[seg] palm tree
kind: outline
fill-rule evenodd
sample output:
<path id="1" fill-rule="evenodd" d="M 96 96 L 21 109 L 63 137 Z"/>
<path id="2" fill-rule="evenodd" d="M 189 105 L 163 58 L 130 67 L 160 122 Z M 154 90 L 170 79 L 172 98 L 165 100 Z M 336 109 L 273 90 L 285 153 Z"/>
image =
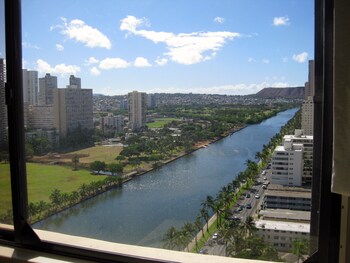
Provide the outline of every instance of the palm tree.
<path id="1" fill-rule="evenodd" d="M 173 226 L 168 229 L 163 238 L 164 243 L 163 246 L 165 248 L 173 250 L 179 247 L 178 238 L 178 232 L 174 226 Z"/>
<path id="2" fill-rule="evenodd" d="M 188 246 L 192 239 L 194 235 L 195 233 L 196 235 L 196 230 L 195 226 L 191 223 L 190 222 L 186 222 L 183 227 L 182 227 L 180 231 L 181 231 L 181 242 L 187 249 L 189 253 L 189 248 Z"/>
<path id="3" fill-rule="evenodd" d="M 304 258 L 303 257 L 303 256 L 308 254 L 309 248 L 309 241 L 305 239 L 295 239 L 292 243 L 292 253 L 297 256 L 298 260 L 297 262 L 301 261 L 299 260 Z"/>
<path id="4" fill-rule="evenodd" d="M 248 216 L 245 221 L 242 225 L 242 231 L 244 235 L 249 237 L 253 235 L 257 230 L 256 226 L 255 225 L 254 219 L 250 216 Z"/>
<path id="5" fill-rule="evenodd" d="M 76 153 L 72 158 L 72 163 L 74 168 L 73 169 L 74 171 L 77 170 L 77 166 L 79 162 L 79 157 Z"/>
<path id="6" fill-rule="evenodd" d="M 202 236 L 204 236 L 203 227 L 201 220 L 201 216 L 199 215 L 197 215 L 196 220 L 194 222 L 194 226 L 196 231 L 195 236 L 196 249 L 198 247 L 197 232 L 198 234 L 201 230 L 202 232 Z"/>
<path id="7" fill-rule="evenodd" d="M 209 232 L 209 228 L 208 223 L 210 217 L 208 211 L 207 207 L 203 206 L 200 211 L 200 215 L 202 219 L 203 218 L 206 223 L 207 231 L 208 232 Z"/>

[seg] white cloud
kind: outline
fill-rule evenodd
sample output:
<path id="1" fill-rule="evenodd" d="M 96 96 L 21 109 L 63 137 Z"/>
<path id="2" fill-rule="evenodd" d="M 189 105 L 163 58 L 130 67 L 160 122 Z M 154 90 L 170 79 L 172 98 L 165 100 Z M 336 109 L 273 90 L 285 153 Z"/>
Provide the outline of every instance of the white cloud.
<path id="1" fill-rule="evenodd" d="M 265 64 L 269 64 L 270 62 L 268 59 L 264 59 L 261 61 Z"/>
<path id="2" fill-rule="evenodd" d="M 28 62 L 24 59 L 22 57 L 22 68 L 26 68 L 28 64 Z"/>
<path id="3" fill-rule="evenodd" d="M 61 51 L 65 50 L 64 49 L 64 46 L 60 44 L 56 44 L 56 50 Z"/>
<path id="4" fill-rule="evenodd" d="M 52 26 L 50 29 L 52 30 L 56 28 L 61 28 L 61 33 L 69 38 L 85 44 L 86 47 L 92 48 L 99 47 L 103 48 L 110 49 L 112 45 L 109 39 L 102 33 L 99 30 L 88 25 L 84 21 L 77 19 L 72 20 L 68 23 L 66 18 L 62 18 L 63 23 L 60 25 Z"/>
<path id="5" fill-rule="evenodd" d="M 47 73 L 51 73 L 65 75 L 72 75 L 70 74 L 76 75 L 79 71 L 80 73 L 80 67 L 79 67 L 75 65 L 71 65 L 59 64 L 53 67 L 49 66 L 51 65 L 45 61 L 41 59 L 38 59 L 36 62 L 36 69 L 37 69 L 39 73 L 43 73 L 43 74 Z"/>
<path id="6" fill-rule="evenodd" d="M 88 66 L 90 65 L 99 63 L 99 60 L 94 57 L 90 57 L 86 60 L 85 61 L 85 65 Z"/>
<path id="7" fill-rule="evenodd" d="M 90 73 L 94 76 L 99 76 L 101 74 L 100 70 L 97 69 L 97 67 L 94 67 L 90 69 Z"/>
<path id="8" fill-rule="evenodd" d="M 225 19 L 221 17 L 215 17 L 213 21 L 216 23 L 221 24 L 225 22 Z"/>
<path id="9" fill-rule="evenodd" d="M 308 53 L 307 52 L 303 52 L 299 54 L 294 54 L 292 57 L 293 60 L 299 63 L 303 63 L 306 62 L 306 61 L 308 57 Z"/>
<path id="10" fill-rule="evenodd" d="M 144 25 L 148 25 L 148 21 L 144 18 L 139 19 L 133 16 L 128 16 L 121 20 L 120 30 L 125 31 L 129 34 L 132 34 L 143 37 L 156 43 L 165 43 L 167 47 L 168 51 L 163 54 L 175 62 L 181 64 L 189 65 L 202 62 L 211 59 L 215 56 L 217 51 L 219 51 L 228 40 L 232 40 L 241 36 L 239 33 L 226 31 L 212 32 L 204 32 L 182 33 L 176 34 L 169 32 L 160 32 L 149 30 L 138 30 L 137 28 Z"/>
<path id="11" fill-rule="evenodd" d="M 249 57 L 248 60 L 249 63 L 256 61 L 251 57 Z"/>
<path id="12" fill-rule="evenodd" d="M 35 49 L 39 50 L 40 48 L 36 45 L 32 44 L 28 42 L 22 42 L 22 47 L 28 49 Z"/>
<path id="13" fill-rule="evenodd" d="M 162 66 L 166 65 L 168 61 L 168 59 L 164 58 L 157 58 L 155 61 L 157 65 Z"/>
<path id="14" fill-rule="evenodd" d="M 102 69 L 106 70 L 111 69 L 115 69 L 126 68 L 130 66 L 130 63 L 122 59 L 118 58 L 107 58 L 103 60 L 99 63 L 99 68 Z"/>
<path id="15" fill-rule="evenodd" d="M 283 26 L 290 25 L 289 18 L 286 16 L 282 16 L 284 17 L 274 17 L 273 21 L 273 25 L 276 26 Z"/>
<path id="16" fill-rule="evenodd" d="M 134 66 L 137 67 L 151 67 L 151 65 L 146 58 L 141 57 L 137 57 L 134 62 Z"/>

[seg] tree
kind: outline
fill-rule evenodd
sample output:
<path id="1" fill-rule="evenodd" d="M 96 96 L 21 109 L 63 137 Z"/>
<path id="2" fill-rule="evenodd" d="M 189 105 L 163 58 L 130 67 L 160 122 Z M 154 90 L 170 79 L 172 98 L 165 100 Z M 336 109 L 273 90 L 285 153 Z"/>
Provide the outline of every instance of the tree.
<path id="1" fill-rule="evenodd" d="M 61 207 L 63 199 L 62 198 L 62 194 L 60 190 L 56 189 L 54 189 L 51 193 L 49 197 L 49 198 L 51 201 L 53 205 L 56 209 L 60 207 Z"/>
<path id="2" fill-rule="evenodd" d="M 89 166 L 91 171 L 93 172 L 97 171 L 97 172 L 99 175 L 101 171 L 105 171 L 106 167 L 106 163 L 101 161 L 95 161 L 91 163 L 90 164 Z"/>
<path id="3" fill-rule="evenodd" d="M 72 157 L 73 171 L 76 171 L 77 170 L 77 166 L 79 162 L 79 156 L 76 154 Z"/>
<path id="4" fill-rule="evenodd" d="M 206 223 L 207 229 L 207 233 L 209 230 L 208 221 L 210 217 L 208 211 L 207 207 L 203 206 L 200 211 L 200 215 L 203 220 L 204 218 L 204 220 Z"/>
<path id="5" fill-rule="evenodd" d="M 191 241 L 193 237 L 196 233 L 196 229 L 194 225 L 192 223 L 188 222 L 187 221 L 181 229 L 180 232 L 180 242 L 185 248 L 186 246 L 189 253 L 189 248 L 188 246 Z"/>
<path id="6" fill-rule="evenodd" d="M 254 219 L 250 216 L 248 216 L 242 226 L 242 230 L 244 234 L 244 236 L 248 236 L 249 237 L 253 235 L 257 230 L 256 226 L 255 225 Z"/>
<path id="7" fill-rule="evenodd" d="M 297 256 L 298 260 L 297 262 L 304 259 L 304 255 L 307 255 L 309 251 L 309 241 L 306 239 L 295 239 L 292 243 L 292 253 Z"/>
<path id="8" fill-rule="evenodd" d="M 165 248 L 174 250 L 179 248 L 179 242 L 178 237 L 179 233 L 178 232 L 174 226 L 171 226 L 164 235 L 163 240 L 164 243 L 163 246 Z"/>
<path id="9" fill-rule="evenodd" d="M 110 163 L 108 166 L 108 168 L 112 175 L 113 177 L 115 174 L 116 173 L 122 173 L 123 171 L 123 165 L 119 163 Z"/>

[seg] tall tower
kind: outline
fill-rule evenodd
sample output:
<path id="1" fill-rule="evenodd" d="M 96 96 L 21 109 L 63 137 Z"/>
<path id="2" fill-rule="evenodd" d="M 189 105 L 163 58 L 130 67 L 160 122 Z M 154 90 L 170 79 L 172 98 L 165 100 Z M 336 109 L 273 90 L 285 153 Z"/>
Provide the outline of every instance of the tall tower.
<path id="1" fill-rule="evenodd" d="M 81 88 L 81 78 L 78 78 L 73 75 L 70 75 L 69 84 L 70 88 L 82 89 Z"/>
<path id="2" fill-rule="evenodd" d="M 72 87 L 69 84 L 69 88 L 61 89 L 54 89 L 54 102 L 53 106 L 54 116 L 54 126 L 59 132 L 60 137 L 62 138 L 66 137 L 68 133 L 74 131 L 79 127 L 83 129 L 91 130 L 94 128 L 93 119 L 93 106 L 92 89 L 80 89 L 76 87 Z"/>
<path id="3" fill-rule="evenodd" d="M 304 101 L 302 105 L 301 126 L 301 127 L 304 131 L 305 136 L 306 135 L 313 135 L 313 126 L 314 104 L 313 99 L 315 87 L 314 84 L 314 61 L 310 59 L 309 64 L 309 71 L 308 82 L 305 83 L 305 88 Z"/>
<path id="4" fill-rule="evenodd" d="M 39 105 L 49 105 L 53 104 L 53 90 L 56 89 L 57 89 L 57 77 L 55 76 L 51 76 L 48 72 L 43 78 L 39 78 Z"/>
<path id="5" fill-rule="evenodd" d="M 7 111 L 5 101 L 5 69 L 4 62 L 3 58 L 0 58 L 0 150 L 2 150 L 4 146 L 5 147 L 7 139 Z"/>
<path id="6" fill-rule="evenodd" d="M 38 103 L 38 72 L 36 71 L 30 71 L 26 69 L 22 69 L 23 77 L 23 101 L 26 105 L 27 102 L 30 105 L 37 105 Z"/>
<path id="7" fill-rule="evenodd" d="M 129 126 L 133 131 L 137 131 L 138 130 L 145 125 L 146 121 L 146 112 L 147 94 L 142 92 L 132 91 L 134 92 L 128 93 L 128 102 L 129 122 Z"/>

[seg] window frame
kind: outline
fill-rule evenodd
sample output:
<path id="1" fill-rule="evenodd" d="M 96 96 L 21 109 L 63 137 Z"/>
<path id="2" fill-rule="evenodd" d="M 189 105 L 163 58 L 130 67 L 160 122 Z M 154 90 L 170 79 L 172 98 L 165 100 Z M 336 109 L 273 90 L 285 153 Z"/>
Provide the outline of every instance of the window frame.
<path id="1" fill-rule="evenodd" d="M 311 226 L 310 235 L 315 239 L 311 245 L 316 251 L 304 262 L 337 262 L 339 257 L 340 216 L 341 196 L 330 192 L 332 169 L 332 151 L 333 123 L 332 119 L 333 103 L 333 38 L 334 0 L 315 0 L 315 86 L 317 87 L 315 91 L 314 136 L 313 170 Z M 27 222 L 28 212 L 27 186 L 24 142 L 22 74 L 21 0 L 5 0 L 6 71 L 7 77 L 7 82 L 5 86 L 6 96 L 6 102 L 8 106 L 9 133 L 11 181 L 14 227 L 14 231 L 0 229 L 0 243 L 12 246 L 25 248 L 82 259 L 91 260 L 98 262 L 161 262 L 146 258 L 129 256 L 116 253 L 110 253 L 73 247 L 74 246 L 56 244 L 40 240 Z"/>

